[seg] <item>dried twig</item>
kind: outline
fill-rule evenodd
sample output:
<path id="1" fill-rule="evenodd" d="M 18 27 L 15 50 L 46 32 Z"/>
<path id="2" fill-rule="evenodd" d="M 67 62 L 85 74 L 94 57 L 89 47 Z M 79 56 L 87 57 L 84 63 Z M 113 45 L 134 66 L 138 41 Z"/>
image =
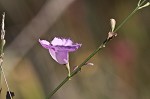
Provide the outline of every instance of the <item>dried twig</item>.
<path id="1" fill-rule="evenodd" d="M 7 87 L 8 92 L 10 99 L 12 99 L 12 97 L 8 84 L 5 74 L 5 73 L 2 66 L 3 63 L 4 53 L 3 51 L 5 43 L 5 28 L 4 30 L 5 26 L 4 22 L 5 20 L 5 13 L 3 13 L 2 18 L 1 30 L 1 34 L 0 45 L 0 70 L 1 68 L 0 74 L 3 74 L 1 75 L 0 75 L 0 79 L 3 75 L 5 83 Z M 1 90 L 2 92 L 2 89 Z"/>

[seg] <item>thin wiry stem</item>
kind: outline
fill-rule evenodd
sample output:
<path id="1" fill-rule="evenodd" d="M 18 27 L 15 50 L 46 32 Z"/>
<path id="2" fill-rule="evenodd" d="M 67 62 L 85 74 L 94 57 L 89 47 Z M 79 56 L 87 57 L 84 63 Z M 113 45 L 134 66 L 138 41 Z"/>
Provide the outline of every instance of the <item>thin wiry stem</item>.
<path id="1" fill-rule="evenodd" d="M 140 6 L 141 0 L 138 1 L 138 6 Z"/>
<path id="2" fill-rule="evenodd" d="M 129 19 L 130 17 L 134 15 L 145 2 L 147 0 L 143 0 L 141 3 L 141 0 L 140 0 L 138 6 L 126 17 L 123 21 L 114 31 L 115 32 L 121 28 Z"/>
<path id="3" fill-rule="evenodd" d="M 3 67 L 2 67 L 4 55 L 3 49 L 5 44 L 5 28 L 4 30 L 5 26 L 5 23 L 4 25 L 5 19 L 5 13 L 3 13 L 2 18 L 1 31 L 1 35 L 0 48 L 0 70 L 1 68 L 0 75 L 2 71 L 2 73 L 3 77 L 8 91 L 10 98 L 12 99 L 12 95 L 11 95 L 9 86 L 7 81 Z M 1 78 L 1 75 L 0 76 Z"/>
<path id="4" fill-rule="evenodd" d="M 94 53 L 91 53 L 78 67 L 69 75 L 71 76 L 67 76 L 54 90 L 50 93 L 48 95 L 46 98 L 46 99 L 50 99 L 64 84 L 72 77 L 77 74 L 86 63 L 96 54 L 105 47 L 110 40 L 116 36 L 114 34 L 113 36 L 109 38 L 109 37 L 105 39 L 97 49 L 92 52 Z M 128 15 L 122 22 L 113 32 L 117 32 L 128 20 L 130 18 L 139 10 L 139 6 L 140 7 L 144 4 L 146 0 L 143 0 L 141 3 L 141 0 L 139 0 L 137 7 L 131 12 L 132 13 Z"/>
<path id="5" fill-rule="evenodd" d="M 1 69 L 4 80 L 9 94 L 10 98 L 13 99 L 11 93 L 8 83 L 6 78 L 5 73 L 1 64 Z"/>
<path id="6" fill-rule="evenodd" d="M 4 53 L 3 52 L 3 48 L 5 44 L 5 42 L 4 38 L 5 34 L 4 25 L 5 13 L 2 15 L 1 31 L 1 35 L 0 42 L 0 66 L 2 66 Z M 0 68 L 0 83 L 1 81 L 1 72 L 2 70 Z M 2 88 L 1 89 L 2 91 Z"/>

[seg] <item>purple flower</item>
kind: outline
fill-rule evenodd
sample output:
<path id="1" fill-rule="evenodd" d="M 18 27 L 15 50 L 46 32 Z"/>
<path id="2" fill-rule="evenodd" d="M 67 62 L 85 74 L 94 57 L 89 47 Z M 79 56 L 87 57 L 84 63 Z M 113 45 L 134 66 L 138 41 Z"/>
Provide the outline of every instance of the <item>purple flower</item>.
<path id="1" fill-rule="evenodd" d="M 45 48 L 48 49 L 50 54 L 54 60 L 60 64 L 67 64 L 69 60 L 69 52 L 71 52 L 76 51 L 80 46 L 81 48 L 81 44 L 75 43 L 74 43 L 69 39 L 59 38 L 55 37 L 51 42 L 49 42 L 45 40 L 41 40 L 39 39 L 40 44 Z"/>

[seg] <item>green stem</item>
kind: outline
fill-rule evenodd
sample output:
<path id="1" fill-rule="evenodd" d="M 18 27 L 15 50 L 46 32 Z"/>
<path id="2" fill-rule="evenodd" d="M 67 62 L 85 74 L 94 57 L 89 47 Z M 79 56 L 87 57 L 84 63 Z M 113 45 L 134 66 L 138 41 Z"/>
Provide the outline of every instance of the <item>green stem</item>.
<path id="1" fill-rule="evenodd" d="M 53 97 L 54 92 L 55 94 L 60 87 L 61 89 L 61 85 L 62 87 L 67 81 L 81 70 L 82 66 L 86 65 L 84 64 L 88 62 L 87 61 L 91 59 L 96 53 L 104 47 L 104 43 L 105 45 L 107 41 L 108 42 L 110 40 L 106 40 L 101 44 L 102 45 L 97 48 L 99 49 L 96 49 L 93 53 L 89 55 L 89 57 L 84 60 L 78 67 L 78 68 L 73 71 L 70 75 L 71 76 L 68 76 L 57 86 L 55 90 L 54 90 L 48 95 L 46 99 L 50 99 L 51 97 L 52 95 Z"/>
<path id="2" fill-rule="evenodd" d="M 93 56 L 103 48 L 105 47 L 105 45 L 109 40 L 108 39 L 104 41 L 97 49 L 92 52 L 94 53 L 92 53 L 79 65 L 77 69 L 76 69 L 71 73 L 71 77 L 73 77 L 77 72 L 81 70 L 82 66 L 84 66 Z"/>
<path id="3" fill-rule="evenodd" d="M 107 39 L 105 39 L 103 43 L 95 50 L 94 49 L 93 53 L 92 53 L 77 67 L 78 68 L 74 70 L 70 75 L 71 76 L 67 76 L 54 90 L 50 93 L 48 95 L 46 99 L 50 99 L 64 84 L 72 77 L 75 75 L 81 70 L 82 66 L 84 66 L 96 53 L 97 55 L 97 51 L 98 52 L 103 48 L 105 47 L 108 42 L 109 42 L 111 38 Z M 145 3 L 146 0 L 144 0 L 144 1 L 140 3 L 140 5 L 135 8 L 131 13 L 131 14 L 128 15 L 124 20 L 114 31 L 115 32 L 119 30 L 127 21 L 130 17 L 131 17 L 138 11 L 140 6 Z"/>
<path id="4" fill-rule="evenodd" d="M 51 97 L 52 95 L 53 97 L 53 93 L 54 95 L 57 91 L 59 89 L 68 81 L 70 77 L 68 75 L 56 88 L 56 89 L 51 92 L 47 97 L 46 99 L 50 99 Z"/>
<path id="5" fill-rule="evenodd" d="M 139 4 L 140 5 L 136 7 L 124 20 L 114 31 L 115 32 L 119 30 L 128 20 L 128 19 L 134 15 L 139 9 L 140 6 L 145 3 L 146 0 L 144 0 Z"/>
<path id="6" fill-rule="evenodd" d="M 133 13 L 134 15 L 137 11 L 139 7 L 136 7 L 130 14 L 129 16 L 125 18 L 125 20 L 113 31 L 115 32 L 121 28 L 127 21 L 132 15 L 133 17 Z"/>

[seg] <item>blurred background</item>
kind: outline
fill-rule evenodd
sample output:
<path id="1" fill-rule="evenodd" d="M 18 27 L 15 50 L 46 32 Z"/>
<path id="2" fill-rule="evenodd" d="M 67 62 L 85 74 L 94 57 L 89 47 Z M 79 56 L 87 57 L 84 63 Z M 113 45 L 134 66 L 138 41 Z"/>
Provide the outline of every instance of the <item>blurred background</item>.
<path id="1" fill-rule="evenodd" d="M 82 43 L 82 47 L 74 53 L 70 53 L 70 63 L 72 70 L 77 65 L 78 65 L 98 47 L 107 36 L 107 34 L 110 30 L 110 18 L 116 19 L 117 25 L 121 23 L 126 16 L 136 7 L 138 0 L 0 0 L 0 14 L 4 12 L 6 13 L 5 29 L 6 29 L 6 41 L 4 63 L 3 65 L 10 89 L 15 93 L 14 99 L 43 99 L 67 76 L 67 72 L 64 66 L 57 63 L 53 60 L 46 49 L 45 49 L 39 44 L 38 39 L 45 39 L 51 41 L 55 37 L 60 37 L 71 38 L 75 42 Z M 149 14 L 150 7 L 143 9 L 137 13 L 117 32 L 118 36 L 114 39 L 102 50 L 92 58 L 89 62 L 94 63 L 94 66 L 89 66 L 83 67 L 82 71 L 74 77 L 61 88 L 51 99 L 150 99 L 150 54 L 149 50 L 150 46 L 150 12 Z M 3 82 L 1 83 L 2 89 L 1 99 L 5 99 L 6 89 L 6 85 L 2 77 Z"/>

